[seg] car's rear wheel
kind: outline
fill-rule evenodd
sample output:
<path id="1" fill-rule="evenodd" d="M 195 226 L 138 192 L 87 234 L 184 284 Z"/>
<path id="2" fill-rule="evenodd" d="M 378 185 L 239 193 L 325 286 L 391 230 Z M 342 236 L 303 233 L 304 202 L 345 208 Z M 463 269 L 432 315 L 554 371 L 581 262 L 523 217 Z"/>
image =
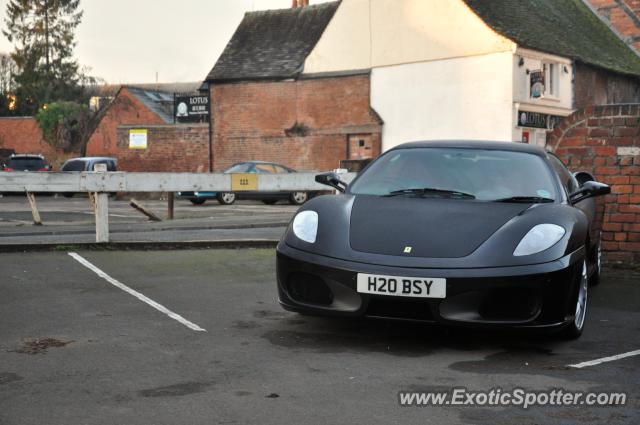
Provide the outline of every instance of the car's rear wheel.
<path id="1" fill-rule="evenodd" d="M 261 201 L 267 205 L 273 205 L 278 201 L 275 199 L 265 199 Z"/>
<path id="2" fill-rule="evenodd" d="M 225 205 L 230 205 L 234 203 L 236 199 L 236 195 L 234 193 L 230 192 L 222 192 L 217 195 L 217 199 L 220 204 Z"/>
<path id="3" fill-rule="evenodd" d="M 299 205 L 303 204 L 307 201 L 308 197 L 308 196 L 307 192 L 292 192 L 290 196 L 290 203 L 294 205 Z"/>
<path id="4" fill-rule="evenodd" d="M 578 290 L 576 295 L 575 304 L 575 314 L 574 319 L 563 331 L 562 336 L 566 339 L 576 339 L 582 334 L 586 317 L 589 283 L 587 261 L 585 258 L 583 261 Z"/>
<path id="5" fill-rule="evenodd" d="M 204 204 L 206 200 L 204 199 L 190 199 L 190 202 L 195 205 L 200 205 Z"/>

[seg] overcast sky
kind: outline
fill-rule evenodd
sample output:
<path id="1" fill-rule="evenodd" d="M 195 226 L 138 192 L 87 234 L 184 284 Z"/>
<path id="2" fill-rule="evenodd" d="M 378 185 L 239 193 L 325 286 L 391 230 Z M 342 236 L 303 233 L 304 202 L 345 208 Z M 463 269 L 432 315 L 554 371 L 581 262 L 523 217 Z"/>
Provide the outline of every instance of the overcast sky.
<path id="1" fill-rule="evenodd" d="M 108 83 L 155 83 L 157 71 L 159 82 L 183 82 L 203 80 L 224 48 L 246 11 L 268 9 L 289 8 L 292 0 L 81 0 L 81 7 L 84 11 L 83 21 L 77 31 L 76 55 L 81 65 L 91 67 L 91 74 L 105 79 Z M 0 34 L 0 52 L 10 52 L 13 46 Z M 2 29 L 6 28 L 4 21 L 8 0 L 0 0 L 0 9 L 2 17 Z M 310 0 L 311 5 L 328 0 Z"/>

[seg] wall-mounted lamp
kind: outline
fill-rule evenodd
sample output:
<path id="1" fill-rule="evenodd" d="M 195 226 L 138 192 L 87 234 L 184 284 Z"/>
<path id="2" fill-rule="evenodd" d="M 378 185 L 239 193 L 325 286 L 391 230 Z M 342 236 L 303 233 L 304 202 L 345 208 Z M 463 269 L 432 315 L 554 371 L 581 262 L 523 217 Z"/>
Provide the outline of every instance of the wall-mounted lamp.
<path id="1" fill-rule="evenodd" d="M 569 72 L 569 70 L 567 66 L 565 65 L 564 64 L 563 69 L 564 73 L 568 74 Z"/>
<path id="2" fill-rule="evenodd" d="M 521 56 L 518 63 L 519 68 L 520 66 L 521 68 L 524 64 L 524 60 Z"/>
<path id="3" fill-rule="evenodd" d="M 526 74 L 529 75 L 530 74 L 530 70 L 528 69 L 526 69 Z"/>

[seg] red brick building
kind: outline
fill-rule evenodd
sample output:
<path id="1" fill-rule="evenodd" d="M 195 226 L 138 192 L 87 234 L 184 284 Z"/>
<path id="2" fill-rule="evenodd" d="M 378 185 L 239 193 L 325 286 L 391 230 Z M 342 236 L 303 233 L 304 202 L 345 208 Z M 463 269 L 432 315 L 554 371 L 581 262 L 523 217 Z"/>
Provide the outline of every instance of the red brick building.
<path id="1" fill-rule="evenodd" d="M 640 1 L 636 0 L 585 0 L 592 8 L 627 44 L 633 48 L 640 54 Z"/>
<path id="2" fill-rule="evenodd" d="M 172 110 L 173 106 L 173 94 L 162 91 L 123 86 L 118 91 L 114 98 L 102 113 L 99 123 L 89 139 L 86 151 L 87 156 L 120 156 L 121 150 L 118 146 L 118 127 L 124 125 L 154 125 L 173 124 Z M 162 99 L 171 104 L 163 108 Z"/>
<path id="3" fill-rule="evenodd" d="M 341 160 L 371 158 L 380 154 L 382 120 L 370 106 L 370 71 L 354 71 L 323 76 L 300 75 L 304 62 L 333 16 L 339 4 L 335 2 L 312 6 L 248 13 L 207 78 L 210 89 L 211 119 L 213 142 L 213 168 L 217 171 L 223 170 L 234 163 L 247 160 L 264 160 L 276 162 L 301 170 L 325 170 L 337 168 Z M 295 2 L 296 6 L 304 6 L 305 2 Z"/>

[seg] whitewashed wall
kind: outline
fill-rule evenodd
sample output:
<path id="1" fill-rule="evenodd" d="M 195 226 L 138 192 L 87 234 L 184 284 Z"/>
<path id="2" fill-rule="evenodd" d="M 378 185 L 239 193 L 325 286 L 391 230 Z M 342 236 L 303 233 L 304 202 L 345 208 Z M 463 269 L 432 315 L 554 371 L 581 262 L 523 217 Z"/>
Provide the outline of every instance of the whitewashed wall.
<path id="1" fill-rule="evenodd" d="M 355 70 L 426 61 L 507 51 L 515 51 L 516 44 L 489 28 L 462 0 L 343 0 L 336 13 L 319 41 L 305 61 L 304 73 L 316 73 Z"/>
<path id="2" fill-rule="evenodd" d="M 513 136 L 513 55 L 510 51 L 492 54 L 376 68 L 372 69 L 371 86 L 372 107 L 384 118 L 383 135 L 383 151 L 402 143 L 417 140 L 456 139 L 511 141 Z"/>

